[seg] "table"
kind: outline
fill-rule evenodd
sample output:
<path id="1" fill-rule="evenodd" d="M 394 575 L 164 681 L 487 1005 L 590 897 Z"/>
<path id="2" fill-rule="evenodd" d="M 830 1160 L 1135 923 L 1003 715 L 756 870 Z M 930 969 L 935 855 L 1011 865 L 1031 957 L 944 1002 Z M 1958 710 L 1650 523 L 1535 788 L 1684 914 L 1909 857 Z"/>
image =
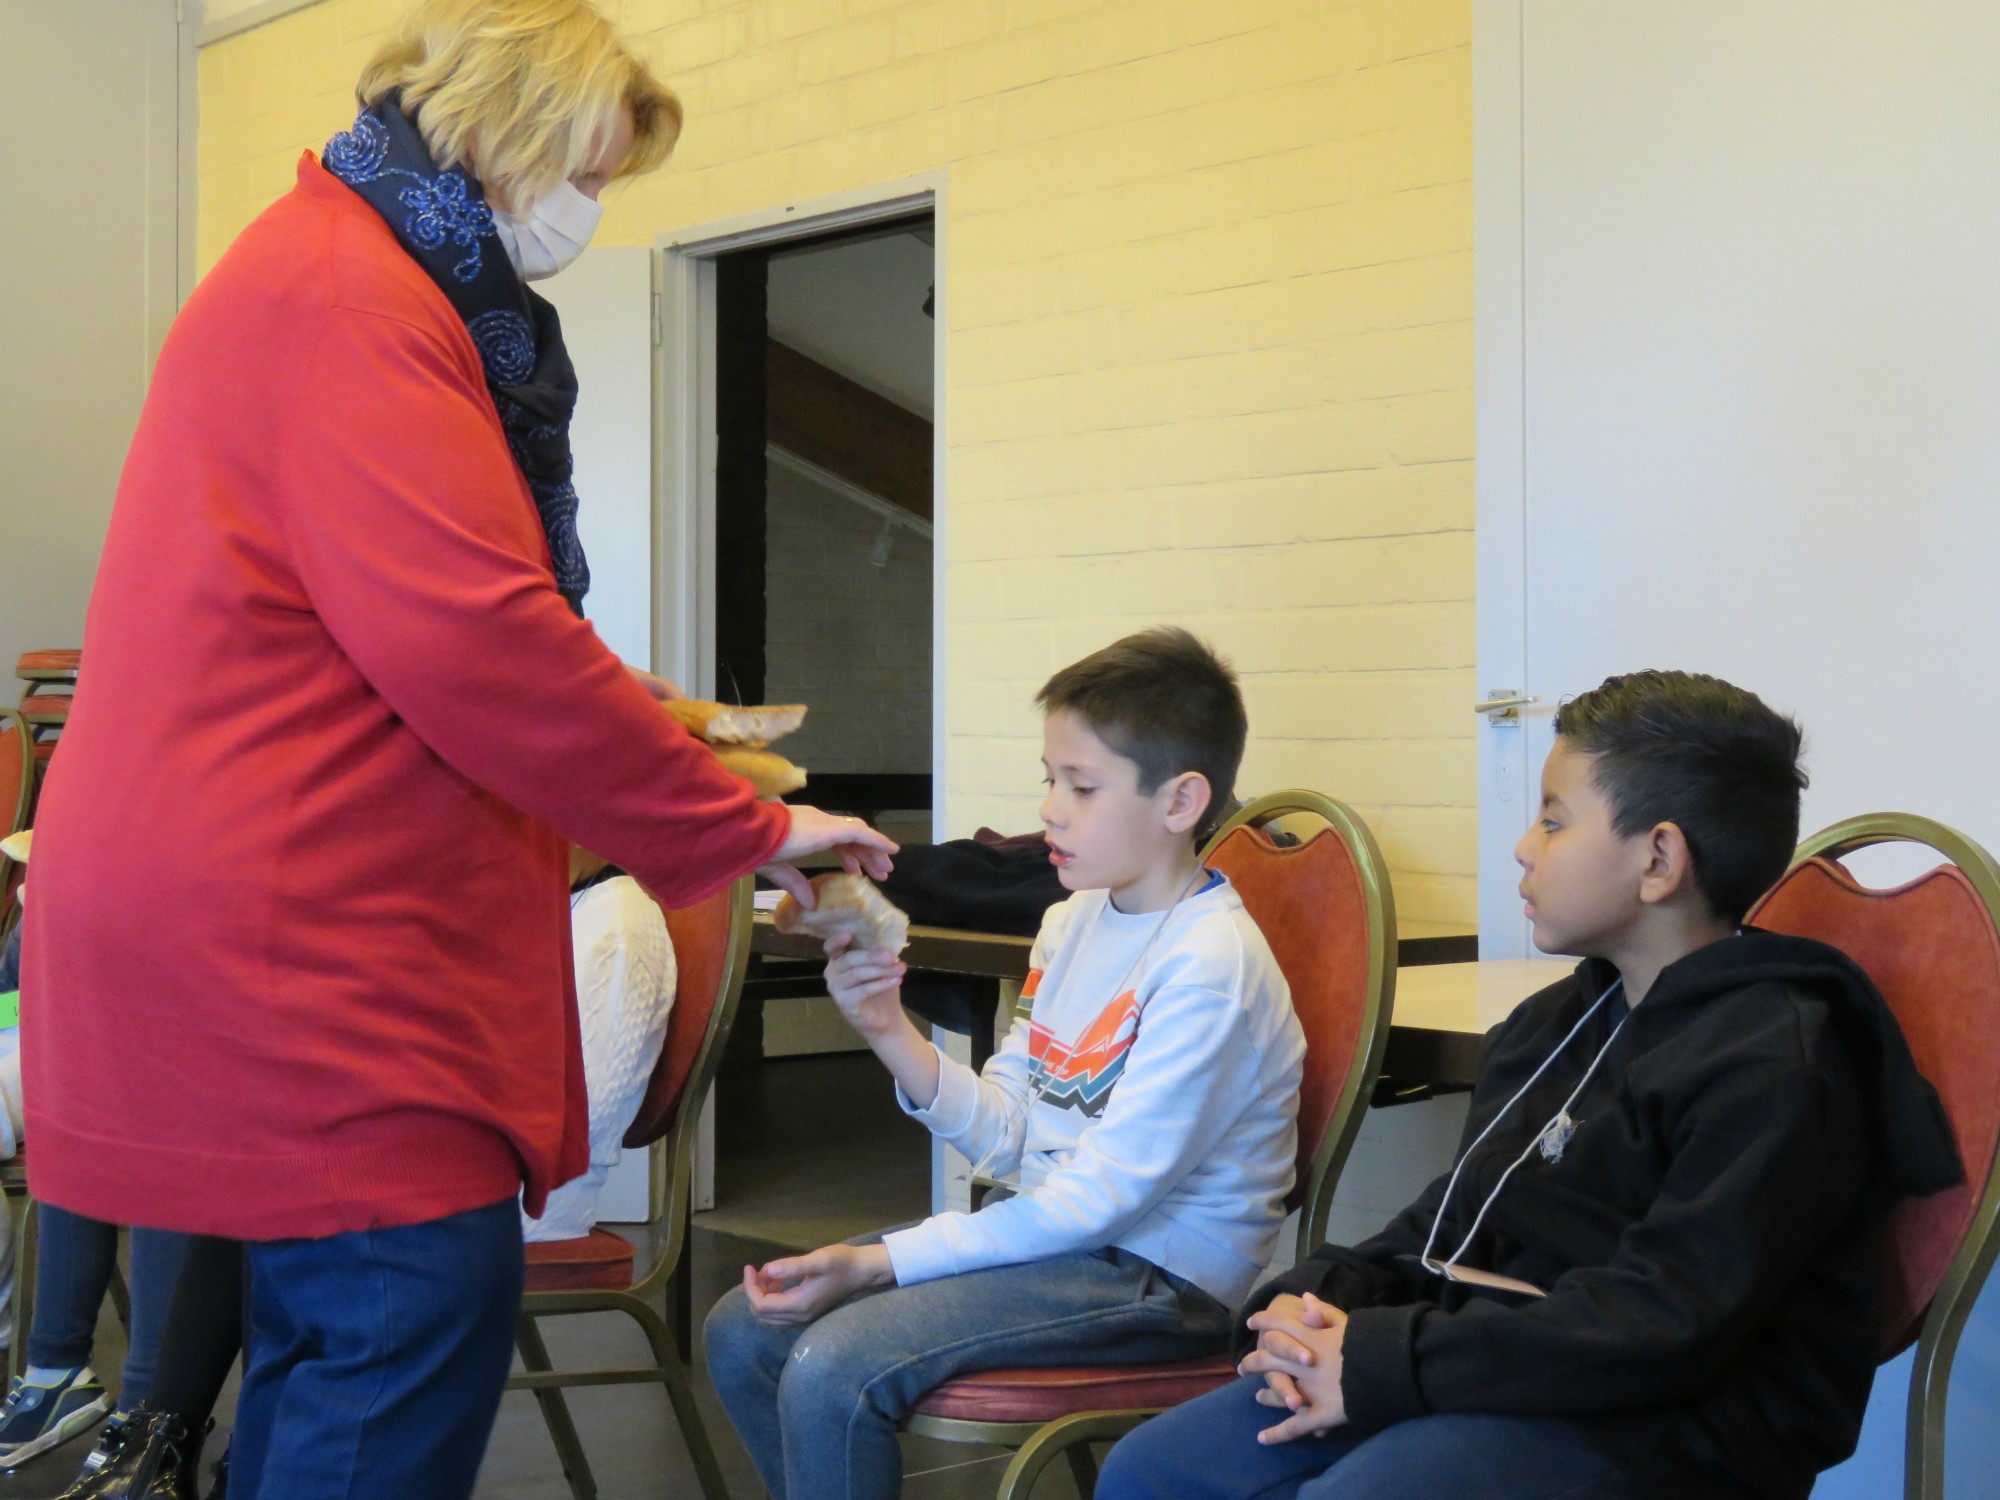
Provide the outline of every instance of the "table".
<path id="1" fill-rule="evenodd" d="M 1468 1088 L 1475 1079 L 1482 1037 L 1518 1000 L 1568 971 L 1567 962 L 1548 960 L 1476 960 L 1476 937 L 1464 936 L 1408 938 L 1399 943 L 1398 986 L 1385 1075 L 1399 1084 L 1448 1089 Z M 1027 976 L 1032 939 L 1011 935 L 914 925 L 903 957 L 913 974 L 943 974 L 1017 984 Z M 779 933 L 768 913 L 758 912 L 753 929 L 752 952 L 766 958 L 819 963 L 824 953 L 817 938 Z M 939 1022 L 973 1037 L 970 1061 L 978 1067 L 990 1053 L 991 1011 L 983 1031 L 972 1016 Z M 991 1004 L 999 1003 L 996 984 Z"/>
<path id="2" fill-rule="evenodd" d="M 1390 1080 L 1427 1083 L 1433 1091 L 1469 1089 L 1475 1081 L 1485 1033 L 1511 1013 L 1521 1000 L 1572 972 L 1575 961 L 1563 959 L 1492 959 L 1399 967 L 1390 1036 L 1383 1071 Z"/>
<path id="3" fill-rule="evenodd" d="M 1390 1036 L 1376 1100 L 1403 1103 L 1472 1087 L 1485 1033 L 1528 995 L 1568 973 L 1574 965 L 1564 960 L 1477 960 L 1475 936 L 1408 938 L 1399 943 L 1397 986 Z M 1002 1003 L 1011 1003 L 1028 971 L 1031 938 L 913 924 L 903 956 L 912 973 L 904 991 L 907 1004 L 933 1021 L 935 1039 L 945 1053 L 977 1070 L 992 1053 L 995 1018 Z M 817 938 L 779 933 L 768 913 L 758 912 L 753 929 L 751 951 L 762 958 L 815 965 L 812 973 L 754 980 L 748 988 L 774 998 L 781 994 L 818 992 L 817 966 L 825 955 Z M 971 1207 L 970 1164 L 940 1141 L 933 1140 L 933 1211 Z M 924 994 L 926 977 L 945 981 Z"/>

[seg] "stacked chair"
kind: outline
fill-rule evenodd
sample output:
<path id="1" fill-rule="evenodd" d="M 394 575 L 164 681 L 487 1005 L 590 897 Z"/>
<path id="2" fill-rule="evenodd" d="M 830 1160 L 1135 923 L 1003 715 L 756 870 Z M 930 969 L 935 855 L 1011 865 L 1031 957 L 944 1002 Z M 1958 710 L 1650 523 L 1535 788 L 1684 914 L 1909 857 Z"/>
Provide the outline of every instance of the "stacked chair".
<path id="1" fill-rule="evenodd" d="M 78 674 L 81 651 L 73 649 L 49 649 L 24 652 L 17 661 L 17 674 L 24 684 L 19 710 L 33 738 L 37 763 L 44 767 L 52 756 L 70 709 Z"/>

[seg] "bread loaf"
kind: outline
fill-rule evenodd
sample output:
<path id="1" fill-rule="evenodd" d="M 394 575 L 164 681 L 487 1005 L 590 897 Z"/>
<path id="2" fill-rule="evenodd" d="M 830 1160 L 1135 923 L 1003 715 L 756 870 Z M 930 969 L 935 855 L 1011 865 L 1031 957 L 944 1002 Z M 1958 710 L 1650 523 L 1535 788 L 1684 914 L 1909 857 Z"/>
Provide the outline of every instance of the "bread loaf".
<path id="1" fill-rule="evenodd" d="M 734 745 L 720 745 L 712 747 L 717 759 L 725 769 L 750 781 L 761 799 L 770 800 L 802 788 L 807 782 L 806 772 L 781 756 L 769 751 Z"/>
<path id="2" fill-rule="evenodd" d="M 811 881 L 817 905 L 809 912 L 790 894 L 782 898 L 772 917 L 779 932 L 808 934 L 825 941 L 841 934 L 852 935 L 854 950 L 900 953 L 908 943 L 909 920 L 906 914 L 889 902 L 866 877 L 843 872 L 819 875 Z"/>
<path id="3" fill-rule="evenodd" d="M 806 705 L 737 706 L 705 701 L 685 700 L 666 700 L 662 706 L 694 736 L 713 745 L 739 745 L 759 749 L 799 729 L 808 711 Z"/>

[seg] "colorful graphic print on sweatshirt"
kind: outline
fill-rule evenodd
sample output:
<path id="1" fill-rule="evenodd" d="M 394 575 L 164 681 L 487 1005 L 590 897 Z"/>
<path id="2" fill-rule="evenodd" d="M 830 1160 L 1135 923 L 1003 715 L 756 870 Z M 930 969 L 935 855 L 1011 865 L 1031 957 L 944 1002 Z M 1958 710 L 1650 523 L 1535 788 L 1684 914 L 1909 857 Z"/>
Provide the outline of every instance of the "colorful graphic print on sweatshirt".
<path id="1" fill-rule="evenodd" d="M 1128 989 L 1107 1006 L 1073 1044 L 1062 1043 L 1046 1025 L 1031 1023 L 1029 1041 L 1031 1095 L 1056 1108 L 1073 1109 L 1090 1118 L 1101 1116 L 1122 1073 L 1137 1033 L 1141 1008 L 1135 991 Z M 1024 1000 L 1031 999 L 1041 974 L 1031 973 L 1022 993 Z"/>

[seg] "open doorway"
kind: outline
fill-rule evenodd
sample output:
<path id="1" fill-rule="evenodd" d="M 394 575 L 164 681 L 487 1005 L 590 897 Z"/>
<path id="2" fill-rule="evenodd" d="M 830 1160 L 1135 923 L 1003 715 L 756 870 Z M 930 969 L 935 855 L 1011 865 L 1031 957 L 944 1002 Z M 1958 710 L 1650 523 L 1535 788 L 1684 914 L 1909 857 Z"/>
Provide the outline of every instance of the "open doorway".
<path id="1" fill-rule="evenodd" d="M 867 817 L 902 842 L 929 841 L 933 819 L 935 261 L 931 215 L 924 215 L 716 258 L 714 679 L 720 696 L 747 702 L 804 702 L 813 712 L 783 749 L 810 774 L 805 801 Z"/>

